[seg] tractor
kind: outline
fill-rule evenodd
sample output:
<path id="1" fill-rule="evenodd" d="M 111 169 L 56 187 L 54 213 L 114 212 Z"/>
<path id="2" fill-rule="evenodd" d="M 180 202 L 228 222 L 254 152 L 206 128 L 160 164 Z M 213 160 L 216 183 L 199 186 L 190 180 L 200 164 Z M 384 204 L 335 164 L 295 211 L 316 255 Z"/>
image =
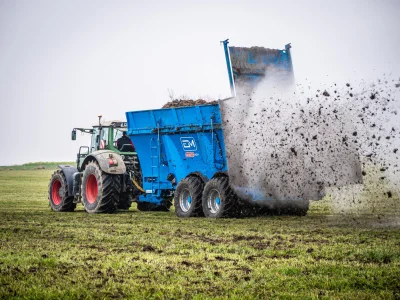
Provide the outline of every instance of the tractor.
<path id="1" fill-rule="evenodd" d="M 48 199 L 52 210 L 57 212 L 74 211 L 77 203 L 81 202 L 88 213 L 111 213 L 118 209 L 128 210 L 133 202 L 137 201 L 139 195 L 143 193 L 141 169 L 135 149 L 132 143 L 124 144 L 118 148 L 116 143 L 127 129 L 127 123 L 123 121 L 117 121 L 101 122 L 101 116 L 99 116 L 99 123 L 91 128 L 73 128 L 72 133 L 72 140 L 76 140 L 77 131 L 91 135 L 91 146 L 80 146 L 75 166 L 65 165 L 59 165 L 59 169 L 55 171 L 50 180 L 48 191 Z M 143 211 L 158 210 L 169 210 L 170 204 L 156 205 L 141 201 L 138 205 L 138 209 Z"/>

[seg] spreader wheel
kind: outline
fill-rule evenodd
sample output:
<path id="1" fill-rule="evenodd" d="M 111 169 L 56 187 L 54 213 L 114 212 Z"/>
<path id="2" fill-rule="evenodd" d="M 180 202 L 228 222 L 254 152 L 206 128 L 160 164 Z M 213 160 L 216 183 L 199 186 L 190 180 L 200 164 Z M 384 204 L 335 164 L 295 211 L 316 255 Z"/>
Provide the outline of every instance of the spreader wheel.
<path id="1" fill-rule="evenodd" d="M 202 207 L 202 193 L 204 185 L 203 181 L 199 178 L 194 176 L 190 176 L 180 181 L 177 187 L 174 198 L 174 204 L 176 215 L 179 217 L 188 217 L 203 216 Z"/>
<path id="2" fill-rule="evenodd" d="M 60 212 L 69 212 L 74 211 L 76 205 L 73 201 L 75 197 L 68 196 L 68 188 L 66 180 L 64 174 L 61 170 L 56 170 L 53 174 L 50 180 L 48 192 L 48 197 L 50 206 L 53 211 Z"/>
<path id="3" fill-rule="evenodd" d="M 121 181 L 119 175 L 108 174 L 103 172 L 95 161 L 90 161 L 86 167 L 83 174 L 81 192 L 82 190 L 82 197 L 85 210 L 89 213 L 111 213 L 115 211 L 117 207 L 119 195 L 121 188 Z"/>
<path id="4" fill-rule="evenodd" d="M 202 202 L 203 211 L 205 216 L 211 218 L 230 217 L 236 215 L 237 205 L 237 197 L 233 191 L 230 187 L 228 177 L 219 177 L 211 180 L 205 185 L 203 193 Z"/>

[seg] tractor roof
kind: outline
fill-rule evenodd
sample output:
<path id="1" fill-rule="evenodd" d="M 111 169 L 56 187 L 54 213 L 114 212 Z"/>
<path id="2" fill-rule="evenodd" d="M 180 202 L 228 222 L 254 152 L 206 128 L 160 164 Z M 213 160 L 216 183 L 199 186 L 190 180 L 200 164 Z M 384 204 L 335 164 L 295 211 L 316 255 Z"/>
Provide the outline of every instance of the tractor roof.
<path id="1" fill-rule="evenodd" d="M 102 127 L 106 127 L 123 128 L 127 128 L 127 122 L 125 121 L 117 120 L 114 120 L 110 121 L 102 121 L 101 123 Z M 99 127 L 98 123 L 92 126 L 95 127 Z"/>

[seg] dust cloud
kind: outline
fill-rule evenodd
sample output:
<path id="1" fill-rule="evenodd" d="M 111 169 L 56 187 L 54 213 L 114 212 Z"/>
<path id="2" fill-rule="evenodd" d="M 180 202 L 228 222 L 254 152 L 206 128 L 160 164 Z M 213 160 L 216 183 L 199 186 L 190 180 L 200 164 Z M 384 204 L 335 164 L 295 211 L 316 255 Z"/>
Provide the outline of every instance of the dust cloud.
<path id="1" fill-rule="evenodd" d="M 340 86 L 334 83 L 326 86 L 298 85 L 294 88 L 285 82 L 282 73 L 270 68 L 264 78 L 254 86 L 245 80 L 236 80 L 237 97 L 220 102 L 221 107 L 231 186 L 241 198 L 276 206 L 282 203 L 295 203 L 301 200 L 320 200 L 327 194 L 333 204 L 332 208 L 335 213 L 355 212 L 368 213 L 396 213 L 400 213 L 399 195 L 400 169 L 398 163 L 400 143 L 399 134 L 400 90 L 400 79 L 386 74 L 375 82 L 356 81 Z"/>

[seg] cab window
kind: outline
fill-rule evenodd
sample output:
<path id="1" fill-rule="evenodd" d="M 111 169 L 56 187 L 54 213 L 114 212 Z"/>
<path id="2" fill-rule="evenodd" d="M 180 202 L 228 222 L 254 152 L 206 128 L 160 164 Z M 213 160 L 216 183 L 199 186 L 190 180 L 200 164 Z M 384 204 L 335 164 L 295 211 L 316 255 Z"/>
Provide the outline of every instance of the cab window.
<path id="1" fill-rule="evenodd" d="M 108 143 L 109 138 L 108 140 L 109 134 L 109 128 L 102 128 L 101 132 L 100 143 L 100 149 L 104 149 L 108 146 L 109 142 Z"/>
<path id="2" fill-rule="evenodd" d="M 115 129 L 114 132 L 114 146 L 117 147 L 117 143 L 118 139 L 122 137 L 123 130 L 124 131 L 126 130 L 119 129 Z"/>
<path id="3" fill-rule="evenodd" d="M 92 151 L 96 151 L 98 149 L 104 149 L 106 148 L 108 144 L 108 140 L 109 128 L 102 128 L 101 132 L 101 136 L 99 136 L 100 131 L 98 127 L 95 127 L 93 131 L 91 142 L 91 149 Z"/>
<path id="4" fill-rule="evenodd" d="M 93 132 L 91 138 L 91 150 L 90 152 L 96 151 L 97 149 L 97 142 L 96 140 L 99 133 L 99 129 L 95 127 L 94 129 L 93 127 Z"/>

